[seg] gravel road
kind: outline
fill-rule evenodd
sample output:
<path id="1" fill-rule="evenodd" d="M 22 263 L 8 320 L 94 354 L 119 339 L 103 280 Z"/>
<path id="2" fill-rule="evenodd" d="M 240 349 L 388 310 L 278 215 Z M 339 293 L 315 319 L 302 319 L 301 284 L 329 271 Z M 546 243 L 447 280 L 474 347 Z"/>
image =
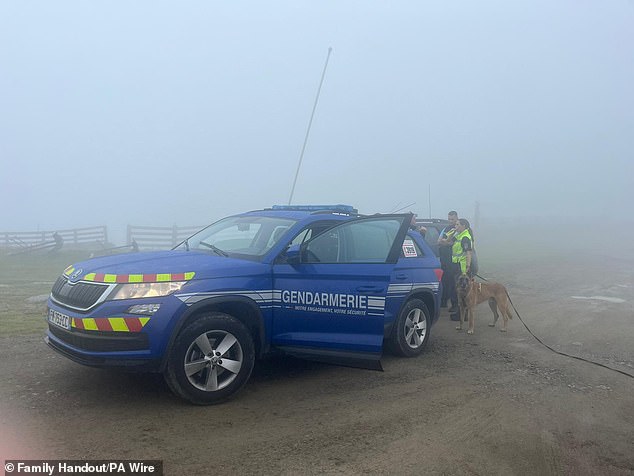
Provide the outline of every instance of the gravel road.
<path id="1" fill-rule="evenodd" d="M 491 315 L 485 303 L 478 308 L 475 335 L 457 332 L 445 312 L 434 329 L 426 353 L 415 359 L 383 358 L 384 372 L 339 367 L 280 357 L 258 364 L 249 385 L 231 402 L 211 407 L 192 407 L 173 396 L 159 376 L 126 374 L 82 367 L 61 357 L 45 346 L 40 335 L 0 339 L 0 425 L 0 452 L 5 458 L 162 459 L 168 475 L 247 474 L 505 474 L 634 475 L 634 379 L 609 370 L 555 354 L 538 343 L 515 318 L 506 334 L 486 326 Z M 632 264 L 598 255 L 580 262 L 563 257 L 542 262 L 504 263 L 488 269 L 488 276 L 505 283 L 525 323 L 555 349 L 588 358 L 634 374 Z M 592 283 L 588 275 L 610 278 Z"/>

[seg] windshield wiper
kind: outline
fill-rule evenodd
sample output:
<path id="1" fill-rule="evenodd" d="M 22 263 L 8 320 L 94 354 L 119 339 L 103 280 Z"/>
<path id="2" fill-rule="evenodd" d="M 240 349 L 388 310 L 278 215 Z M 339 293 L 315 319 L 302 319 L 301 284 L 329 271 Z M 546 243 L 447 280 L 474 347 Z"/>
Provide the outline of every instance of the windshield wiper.
<path id="1" fill-rule="evenodd" d="M 217 254 L 226 257 L 230 256 L 226 253 L 226 252 L 217 247 L 212 244 L 207 243 L 200 240 L 199 244 L 209 248 L 215 252 Z"/>

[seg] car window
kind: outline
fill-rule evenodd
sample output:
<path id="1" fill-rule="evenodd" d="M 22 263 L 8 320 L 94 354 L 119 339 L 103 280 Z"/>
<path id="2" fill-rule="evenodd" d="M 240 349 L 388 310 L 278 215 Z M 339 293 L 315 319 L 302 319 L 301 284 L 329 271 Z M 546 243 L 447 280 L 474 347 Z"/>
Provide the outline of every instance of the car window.
<path id="1" fill-rule="evenodd" d="M 309 241 L 313 237 L 318 235 L 327 229 L 341 222 L 337 221 L 321 221 L 319 222 L 310 224 L 307 228 L 304 229 L 299 233 L 293 239 L 290 244 L 293 245 L 300 245 L 303 243 Z"/>
<path id="2" fill-rule="evenodd" d="M 217 253 L 247 257 L 254 257 L 261 256 L 277 243 L 288 229 L 294 224 L 295 220 L 283 218 L 245 215 L 226 218 L 215 223 L 197 233 L 175 249 L 186 249 L 206 251 L 215 249 Z"/>
<path id="3" fill-rule="evenodd" d="M 257 223 L 255 224 L 251 224 L 247 227 L 241 227 L 238 223 L 218 231 L 213 237 L 213 243 L 209 243 L 223 250 L 231 250 L 249 247 L 253 241 L 261 227 L 261 224 Z"/>
<path id="4" fill-rule="evenodd" d="M 291 242 L 290 244 L 293 245 L 300 245 L 311 238 L 313 234 L 312 229 L 308 228 L 303 230 L 297 235 L 295 237 Z"/>
<path id="5" fill-rule="evenodd" d="M 383 263 L 387 260 L 395 238 L 401 226 L 401 220 L 392 218 L 378 218 L 374 220 L 366 220 L 348 223 L 338 226 L 316 237 L 311 241 L 307 243 L 303 257 L 303 262 L 340 263 Z"/>
<path id="6" fill-rule="evenodd" d="M 269 249 L 281 239 L 290 227 L 290 225 L 281 225 L 276 227 L 270 235 L 269 239 L 266 246 L 266 249 Z"/>

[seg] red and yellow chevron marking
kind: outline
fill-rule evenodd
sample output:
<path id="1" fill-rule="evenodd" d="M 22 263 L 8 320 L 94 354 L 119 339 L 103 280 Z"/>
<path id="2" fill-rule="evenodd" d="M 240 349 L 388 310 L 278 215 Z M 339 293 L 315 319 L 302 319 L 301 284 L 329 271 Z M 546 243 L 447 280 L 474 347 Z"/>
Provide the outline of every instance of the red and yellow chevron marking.
<path id="1" fill-rule="evenodd" d="M 109 318 L 72 318 L 71 326 L 75 328 L 83 330 L 100 331 L 133 332 L 140 332 L 150 319 L 149 317 L 113 317 Z"/>
<path id="2" fill-rule="evenodd" d="M 134 274 L 124 275 L 95 273 L 90 273 L 84 276 L 83 280 L 96 282 L 109 283 L 149 283 L 160 282 L 183 281 L 191 280 L 195 276 L 195 272 L 186 272 L 184 273 L 174 273 L 152 274 Z"/>

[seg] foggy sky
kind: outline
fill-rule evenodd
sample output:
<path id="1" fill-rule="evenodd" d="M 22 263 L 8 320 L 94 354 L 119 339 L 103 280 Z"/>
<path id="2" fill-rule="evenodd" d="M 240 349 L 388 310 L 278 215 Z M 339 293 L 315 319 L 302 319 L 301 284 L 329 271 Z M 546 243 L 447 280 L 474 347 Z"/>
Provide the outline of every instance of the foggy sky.
<path id="1" fill-rule="evenodd" d="M 634 197 L 634 2 L 626 0 L 394 2 L 356 1 L 219 2 L 209 1 L 4 1 L 0 10 L 0 231 L 47 229 L 100 225 L 203 225 L 229 214 L 287 202 L 328 48 L 333 48 L 294 196 L 294 203 L 350 203 L 364 213 L 385 212 L 416 202 L 405 210 L 428 216 L 428 185 L 432 187 L 432 215 L 442 217 L 452 208 L 468 218 L 479 200 L 482 216 L 630 216 L 626 208 Z"/>

